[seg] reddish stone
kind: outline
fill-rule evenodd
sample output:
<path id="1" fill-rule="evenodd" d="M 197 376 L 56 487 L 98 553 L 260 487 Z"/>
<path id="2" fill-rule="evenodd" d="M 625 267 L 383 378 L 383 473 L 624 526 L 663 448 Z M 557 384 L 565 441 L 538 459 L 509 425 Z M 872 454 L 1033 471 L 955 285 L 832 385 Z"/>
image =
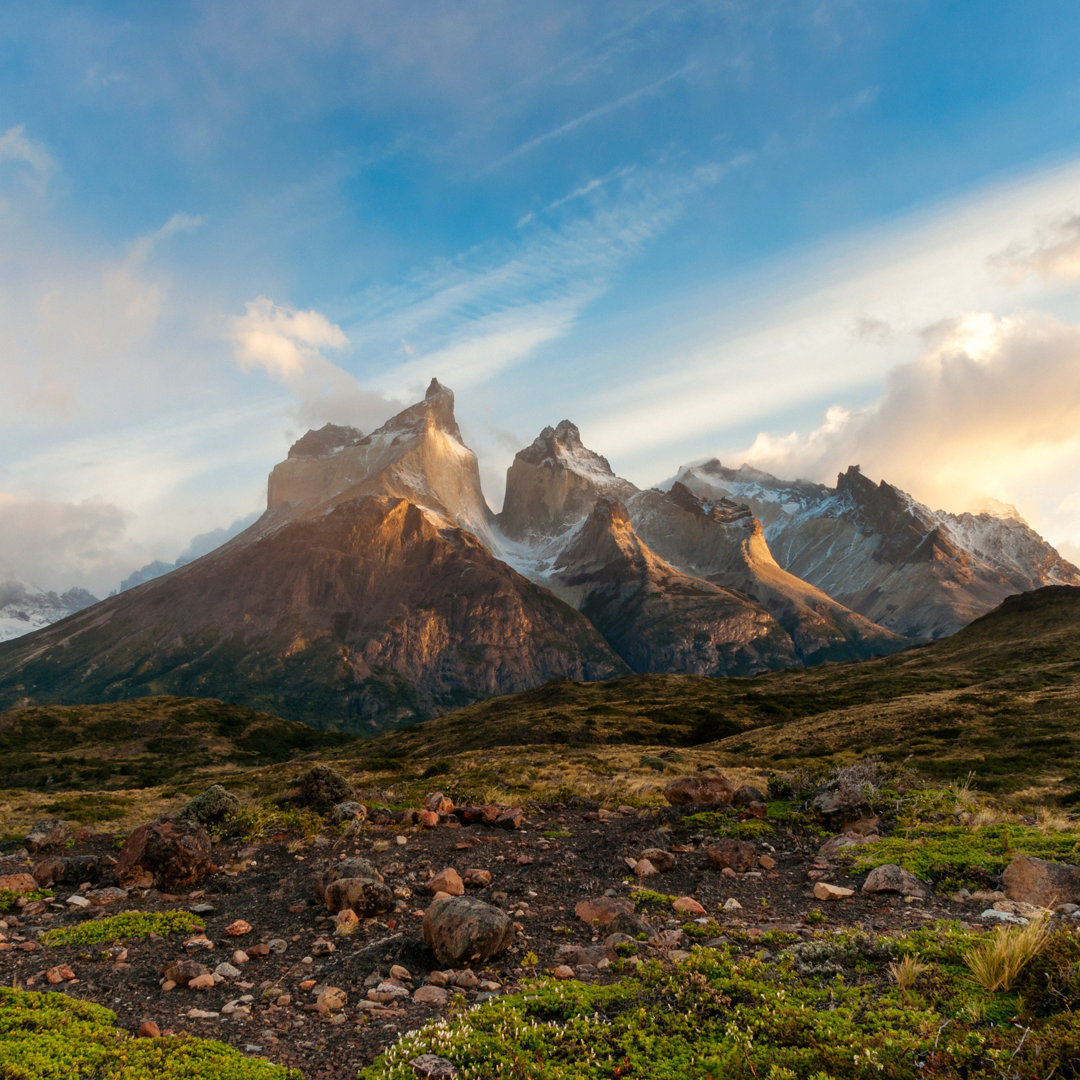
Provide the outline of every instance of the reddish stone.
<path id="1" fill-rule="evenodd" d="M 729 806 L 735 791 L 727 778 L 720 774 L 713 775 L 700 775 L 680 778 L 664 788 L 663 795 L 672 806 Z"/>

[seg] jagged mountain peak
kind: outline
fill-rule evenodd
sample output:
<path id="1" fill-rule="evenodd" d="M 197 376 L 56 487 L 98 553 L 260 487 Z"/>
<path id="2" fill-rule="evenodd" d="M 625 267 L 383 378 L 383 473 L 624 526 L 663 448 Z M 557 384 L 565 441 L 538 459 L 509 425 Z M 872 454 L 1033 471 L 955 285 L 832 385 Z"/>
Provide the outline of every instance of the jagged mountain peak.
<path id="1" fill-rule="evenodd" d="M 555 427 L 545 427 L 533 442 L 518 453 L 507 473 L 505 497 L 499 523 L 506 535 L 514 539 L 522 539 L 528 536 L 555 536 L 588 516 L 599 497 L 609 495 L 623 499 L 631 497 L 637 490 L 633 484 L 615 475 L 607 459 L 583 445 L 578 427 L 568 420 L 563 420 Z"/>
<path id="2" fill-rule="evenodd" d="M 454 413 L 454 394 L 433 378 L 423 399 L 397 413 L 369 435 L 363 436 L 355 429 L 328 425 L 305 436 L 273 471 L 268 485 L 268 514 L 254 530 L 254 536 L 300 514 L 321 513 L 341 501 L 366 495 L 386 495 L 403 498 L 436 510 L 477 535 L 487 539 L 492 515 L 483 497 L 475 455 L 464 444 Z"/>
<path id="3" fill-rule="evenodd" d="M 336 425 L 328 422 L 322 428 L 310 430 L 293 444 L 288 451 L 288 458 L 307 458 L 328 456 L 362 440 L 363 434 L 361 430 L 350 426 Z"/>

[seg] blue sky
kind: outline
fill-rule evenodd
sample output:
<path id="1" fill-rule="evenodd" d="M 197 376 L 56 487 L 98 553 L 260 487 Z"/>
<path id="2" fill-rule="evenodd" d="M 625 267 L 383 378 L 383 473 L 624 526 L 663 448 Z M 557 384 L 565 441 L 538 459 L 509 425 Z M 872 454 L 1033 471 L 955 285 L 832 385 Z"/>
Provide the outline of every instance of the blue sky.
<path id="1" fill-rule="evenodd" d="M 175 558 L 192 539 L 260 508 L 268 472 L 298 434 L 329 419 L 369 429 L 420 393 L 433 374 L 455 390 L 466 440 L 480 455 L 488 500 L 499 505 L 504 468 L 541 427 L 568 416 L 620 473 L 646 486 L 708 455 L 828 481 L 851 461 L 937 507 L 962 511 L 990 498 L 1012 503 L 1051 541 L 1080 556 L 1080 304 L 1080 71 L 1075 64 L 1080 8 L 1063 0 L 865 0 L 375 3 L 262 0 L 158 5 L 7 0 L 0 49 L 0 327 L 0 569 L 52 588 L 84 583 L 102 594 L 144 561 Z"/>

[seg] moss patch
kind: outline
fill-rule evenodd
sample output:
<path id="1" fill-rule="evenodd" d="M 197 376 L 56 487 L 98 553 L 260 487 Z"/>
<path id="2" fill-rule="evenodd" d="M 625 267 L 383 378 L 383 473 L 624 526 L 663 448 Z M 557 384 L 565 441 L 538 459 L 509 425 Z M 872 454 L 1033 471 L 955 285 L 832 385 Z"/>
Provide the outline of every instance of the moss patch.
<path id="1" fill-rule="evenodd" d="M 247 1057 L 220 1042 L 186 1037 L 135 1039 L 115 1028 L 115 1014 L 103 1007 L 70 998 L 60 993 L 37 993 L 0 988 L 0 1075 L 6 1080 L 69 1080 L 79 1077 L 119 1080 L 301 1080 L 299 1072 Z"/>
<path id="2" fill-rule="evenodd" d="M 87 945 L 147 936 L 152 933 L 162 936 L 175 932 L 185 933 L 205 928 L 205 921 L 193 913 L 175 910 L 162 912 L 145 912 L 127 911 L 104 919 L 85 922 L 75 926 L 55 928 L 43 934 L 41 940 L 46 946 Z"/>

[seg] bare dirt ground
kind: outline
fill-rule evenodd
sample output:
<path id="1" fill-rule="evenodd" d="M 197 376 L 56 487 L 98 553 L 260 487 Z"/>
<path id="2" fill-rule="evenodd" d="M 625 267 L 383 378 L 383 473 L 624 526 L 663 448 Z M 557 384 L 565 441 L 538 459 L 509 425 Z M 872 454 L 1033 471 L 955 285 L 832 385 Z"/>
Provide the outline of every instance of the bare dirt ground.
<path id="1" fill-rule="evenodd" d="M 756 851 L 775 867 L 730 875 L 711 866 L 703 850 L 713 840 L 681 824 L 685 811 L 669 808 L 611 813 L 577 803 L 535 808 L 517 832 L 484 827 L 365 825 L 351 838 L 329 833 L 301 845 L 286 836 L 252 846 L 224 841 L 214 847 L 216 870 L 183 896 L 135 889 L 107 906 L 75 910 L 67 901 L 76 887 L 58 887 L 56 898 L 15 911 L 0 923 L 0 979 L 4 985 L 62 992 L 112 1008 L 120 1026 L 135 1032 L 145 1020 L 166 1031 L 211 1037 L 300 1071 L 309 1080 L 350 1080 L 398 1035 L 458 1008 L 461 1001 L 429 1005 L 410 996 L 389 1004 L 369 1000 L 369 992 L 399 964 L 398 978 L 412 991 L 434 981 L 468 1004 L 517 989 L 523 981 L 568 963 L 577 979 L 609 981 L 617 977 L 597 958 L 571 948 L 599 944 L 606 932 L 574 915 L 577 902 L 607 893 L 629 898 L 639 884 L 670 897 L 693 897 L 719 925 L 695 940 L 680 933 L 690 916 L 678 914 L 663 897 L 636 905 L 652 931 L 652 943 L 640 942 L 640 955 L 669 956 L 693 945 L 721 941 L 746 950 L 768 947 L 770 929 L 807 935 L 849 924 L 885 932 L 940 917 L 975 919 L 982 908 L 935 897 L 909 902 L 897 895 L 864 895 L 839 859 L 823 865 L 818 853 L 825 838 L 795 826 L 777 826 L 774 838 L 754 841 Z M 507 911 L 518 929 L 511 949 L 472 972 L 431 976 L 441 967 L 420 937 L 428 877 L 448 866 L 491 871 L 491 884 L 466 891 Z M 127 910 L 156 911 L 201 908 L 212 949 L 184 948 L 198 933 L 134 939 L 114 945 L 44 947 L 36 940 L 41 931 Z M 318 879 L 334 861 L 357 854 L 372 861 L 399 895 L 396 911 L 360 922 L 354 934 L 340 937 L 315 891 Z M 224 961 L 238 970 L 207 990 L 163 989 L 163 966 L 188 955 L 212 970 Z M 638 884 L 627 862 L 651 846 L 674 853 L 674 868 Z M 83 837 L 65 855 L 116 853 L 109 837 Z M 856 889 L 852 897 L 826 902 L 814 897 L 815 878 Z M 348 1001 L 342 1009 L 320 1012 L 316 996 L 329 985 L 344 990 Z M 238 918 L 251 924 L 251 933 L 232 938 L 224 930 Z M 67 965 L 75 977 L 51 984 L 48 973 Z M 12 872 L 20 855 L 8 850 L 4 873 Z M 825 922 L 807 924 L 807 914 L 821 910 Z"/>

